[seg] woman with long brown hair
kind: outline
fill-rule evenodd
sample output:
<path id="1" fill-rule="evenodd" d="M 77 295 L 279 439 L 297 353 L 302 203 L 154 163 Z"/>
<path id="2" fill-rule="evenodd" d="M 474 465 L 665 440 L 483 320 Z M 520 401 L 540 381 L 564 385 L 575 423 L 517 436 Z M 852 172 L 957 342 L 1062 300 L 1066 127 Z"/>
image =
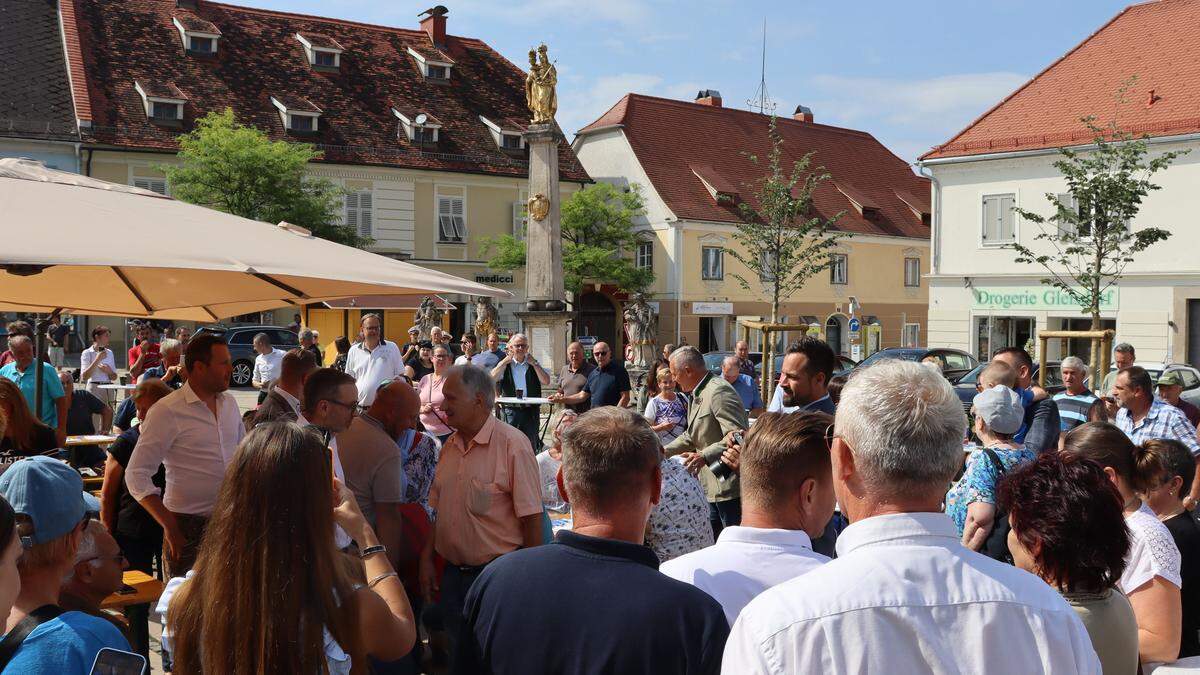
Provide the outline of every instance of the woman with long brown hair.
<path id="1" fill-rule="evenodd" d="M 206 673 L 369 673 L 368 655 L 381 661 L 395 661 L 409 652 L 415 640 L 415 625 L 405 592 L 373 530 L 361 514 L 352 493 L 333 478 L 328 453 L 320 437 L 289 421 L 262 424 L 245 437 L 228 468 L 192 572 L 184 579 L 171 580 L 158 607 L 167 616 L 164 637 L 174 657 L 174 672 L 183 675 Z M 335 521 L 360 544 L 364 585 L 354 583 L 350 568 L 357 563 L 336 550 L 333 537 Z"/>
<path id="2" fill-rule="evenodd" d="M 26 399 L 17 385 L 10 380 L 0 377 L 0 408 L 5 413 L 8 423 L 0 439 L 0 453 L 21 456 L 38 455 L 58 447 L 55 430 L 34 417 L 30 410 Z"/>
<path id="3" fill-rule="evenodd" d="M 1137 622 L 1139 657 L 1143 663 L 1175 661 L 1179 653 L 1182 621 L 1181 588 L 1181 555 L 1169 531 L 1139 496 L 1150 488 L 1158 477 L 1155 472 L 1147 471 L 1150 464 L 1145 458 L 1146 450 L 1137 446 L 1116 426 L 1101 422 L 1089 422 L 1077 427 L 1066 435 L 1063 453 L 1087 458 L 1099 464 L 1120 495 L 1126 525 L 1131 537 L 1125 568 L 1116 586 L 1129 598 Z"/>

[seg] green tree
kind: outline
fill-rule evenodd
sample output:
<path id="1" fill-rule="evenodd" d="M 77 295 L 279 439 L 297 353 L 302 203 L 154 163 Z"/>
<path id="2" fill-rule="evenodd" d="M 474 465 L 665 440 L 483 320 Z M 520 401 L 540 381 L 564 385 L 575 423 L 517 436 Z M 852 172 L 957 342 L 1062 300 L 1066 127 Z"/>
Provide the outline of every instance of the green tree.
<path id="1" fill-rule="evenodd" d="M 1059 148 L 1060 158 L 1052 164 L 1066 179 L 1068 193 L 1064 194 L 1046 193 L 1046 197 L 1053 207 L 1053 215 L 1048 217 L 1014 206 L 1014 212 L 1041 227 L 1034 240 L 1042 243 L 1037 251 L 1018 242 L 1010 245 L 1017 253 L 1016 262 L 1041 265 L 1049 275 L 1040 283 L 1059 289 L 1078 304 L 1083 314 L 1091 316 L 1091 330 L 1101 330 L 1101 304 L 1104 294 L 1119 281 L 1135 256 L 1154 244 L 1168 239 L 1172 233 L 1158 227 L 1143 227 L 1135 231 L 1130 225 L 1146 195 L 1161 188 L 1150 179 L 1153 175 L 1169 166 L 1183 152 L 1171 151 L 1151 157 L 1145 136 L 1137 138 L 1119 128 L 1115 121 L 1103 127 L 1096 124 L 1094 116 L 1082 119 L 1093 135 L 1093 146 L 1081 151 Z"/>
<path id="2" fill-rule="evenodd" d="M 626 252 L 636 250 L 639 239 L 632 229 L 634 219 L 644 213 L 644 205 L 639 189 L 622 190 L 608 183 L 597 183 L 577 191 L 564 201 L 561 208 L 561 225 L 564 289 L 577 296 L 587 281 L 610 283 L 629 293 L 644 291 L 655 280 L 651 269 L 637 267 Z M 483 251 L 490 269 L 508 271 L 523 268 L 526 263 L 526 248 L 524 236 L 503 235 L 484 239 Z"/>
<path id="3" fill-rule="evenodd" d="M 308 229 L 316 236 L 347 245 L 362 247 L 370 242 L 351 227 L 342 225 L 339 218 L 344 191 L 327 180 L 306 177 L 307 164 L 321 155 L 312 145 L 270 140 L 261 130 L 237 122 L 231 109 L 215 111 L 199 119 L 194 130 L 180 137 L 179 165 L 163 166 L 173 195 L 180 200 L 256 220 L 271 223 L 285 221 Z"/>
<path id="4" fill-rule="evenodd" d="M 812 276 L 830 267 L 833 263 L 832 250 L 839 240 L 850 235 L 835 228 L 843 212 L 825 219 L 812 211 L 812 197 L 818 186 L 830 177 L 822 167 L 811 168 L 814 153 L 810 152 L 792 165 L 790 174 L 785 172 L 783 153 L 784 140 L 777 130 L 776 119 L 772 116 L 769 128 L 771 148 L 766 156 L 766 174 L 749 187 L 753 190 L 754 203 L 744 201 L 738 204 L 743 217 L 732 236 L 740 248 L 725 248 L 726 253 L 747 267 L 757 277 L 752 280 L 737 274 L 732 275 L 746 291 L 764 290 L 771 298 L 771 323 L 778 323 L 780 304 L 803 287 Z M 759 157 L 748 154 L 748 159 L 756 165 L 762 164 Z"/>

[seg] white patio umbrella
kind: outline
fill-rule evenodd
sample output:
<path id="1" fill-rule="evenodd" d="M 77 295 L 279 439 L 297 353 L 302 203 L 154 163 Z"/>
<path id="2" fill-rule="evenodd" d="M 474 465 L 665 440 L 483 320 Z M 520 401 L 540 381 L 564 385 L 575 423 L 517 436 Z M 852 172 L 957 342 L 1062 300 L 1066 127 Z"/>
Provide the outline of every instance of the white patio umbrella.
<path id="1" fill-rule="evenodd" d="M 23 159 L 0 159 L 0 309 L 45 313 L 65 310 L 72 313 L 208 321 L 250 312 L 356 296 L 452 293 L 511 298 L 506 291 L 318 238 L 297 226 L 268 224 L 185 203 L 152 192 L 47 168 L 39 162 Z"/>

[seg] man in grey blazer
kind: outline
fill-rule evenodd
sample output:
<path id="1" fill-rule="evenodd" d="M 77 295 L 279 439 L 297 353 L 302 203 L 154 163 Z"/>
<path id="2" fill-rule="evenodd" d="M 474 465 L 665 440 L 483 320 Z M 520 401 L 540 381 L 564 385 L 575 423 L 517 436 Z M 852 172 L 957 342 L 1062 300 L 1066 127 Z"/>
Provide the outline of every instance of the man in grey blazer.
<path id="1" fill-rule="evenodd" d="M 312 371 L 317 369 L 316 360 L 311 352 L 303 348 L 289 350 L 282 359 L 280 376 L 265 399 L 257 408 L 253 423 L 254 427 L 265 422 L 281 419 L 296 421 L 300 414 L 300 401 L 302 397 L 304 382 Z"/>

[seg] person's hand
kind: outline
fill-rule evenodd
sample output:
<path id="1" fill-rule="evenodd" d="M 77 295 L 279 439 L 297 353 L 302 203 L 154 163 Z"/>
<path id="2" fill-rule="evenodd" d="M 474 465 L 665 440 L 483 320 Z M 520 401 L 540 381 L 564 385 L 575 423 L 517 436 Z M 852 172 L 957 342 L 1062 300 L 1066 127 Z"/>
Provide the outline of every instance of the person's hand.
<path id="1" fill-rule="evenodd" d="M 1120 408 L 1120 404 L 1114 398 L 1110 396 L 1101 398 L 1104 404 L 1106 414 L 1109 420 L 1114 420 Z"/>
<path id="2" fill-rule="evenodd" d="M 1195 509 L 1198 501 L 1197 498 L 1189 494 L 1182 501 L 1183 505 L 1186 510 L 1191 511 Z"/>
<path id="3" fill-rule="evenodd" d="M 365 519 L 352 492 L 339 480 L 335 476 L 333 483 L 335 491 L 334 496 L 335 503 L 334 510 L 334 521 L 340 526 L 352 537 L 357 539 L 357 535 L 361 533 L 366 524 Z"/>
<path id="4" fill-rule="evenodd" d="M 55 429 L 56 440 L 59 448 L 67 448 L 66 443 L 67 435 L 65 427 L 61 427 Z"/>
<path id="5" fill-rule="evenodd" d="M 420 409 L 420 414 L 429 414 L 433 412 L 434 408 L 431 404 L 423 404 Z"/>
<path id="6" fill-rule="evenodd" d="M 436 567 L 431 556 L 427 556 L 422 554 L 420 558 L 419 567 L 419 581 L 420 591 L 424 600 L 427 604 L 433 602 L 434 594 L 440 590 L 437 576 Z"/>
<path id="7" fill-rule="evenodd" d="M 556 392 L 551 394 L 547 397 L 550 402 L 556 403 L 562 400 L 565 396 L 560 392 Z"/>
<path id="8" fill-rule="evenodd" d="M 721 461 L 728 466 L 735 473 L 739 473 L 740 446 L 733 446 L 723 452 L 721 457 Z"/>
<path id="9" fill-rule="evenodd" d="M 978 551 L 982 548 L 993 528 L 996 511 L 996 505 L 980 501 L 970 503 L 968 507 L 962 540 L 962 544 L 973 551 Z"/>
<path id="10" fill-rule="evenodd" d="M 735 429 L 727 433 L 724 437 L 724 443 L 727 449 L 740 449 L 740 446 L 734 442 L 734 436 L 737 434 L 744 434 L 744 432 Z"/>
<path id="11" fill-rule="evenodd" d="M 683 453 L 684 465 L 687 470 L 694 475 L 697 475 L 701 469 L 705 467 L 707 464 L 703 456 L 699 453 L 689 452 L 691 453 Z"/>
<path id="12" fill-rule="evenodd" d="M 186 545 L 185 540 L 176 522 L 172 522 L 163 528 L 164 540 L 167 546 L 168 557 L 175 561 L 180 560 Z"/>

